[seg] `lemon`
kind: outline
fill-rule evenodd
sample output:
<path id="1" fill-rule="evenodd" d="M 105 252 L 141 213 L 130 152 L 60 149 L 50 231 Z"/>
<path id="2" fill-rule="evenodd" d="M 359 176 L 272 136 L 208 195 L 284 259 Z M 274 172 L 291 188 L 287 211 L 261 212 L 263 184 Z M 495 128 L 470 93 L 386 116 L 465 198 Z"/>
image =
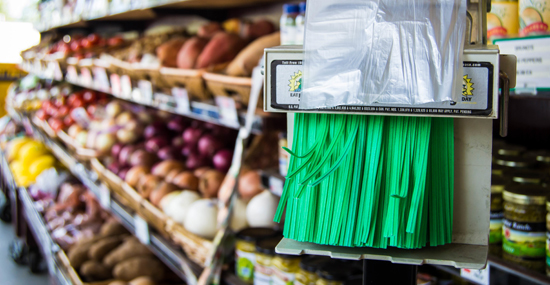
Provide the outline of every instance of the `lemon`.
<path id="1" fill-rule="evenodd" d="M 30 177 L 35 179 L 37 176 L 45 170 L 50 168 L 53 167 L 56 161 L 54 157 L 50 155 L 43 155 L 33 160 L 33 161 L 30 165 L 28 170 L 29 174 Z"/>
<path id="2" fill-rule="evenodd" d="M 17 160 L 10 163 L 9 166 L 14 176 L 19 176 L 26 173 L 26 170 L 24 166 L 20 161 Z"/>
<path id="3" fill-rule="evenodd" d="M 8 143 L 7 150 L 7 157 L 8 161 L 12 161 L 17 159 L 20 150 L 23 145 L 31 141 L 29 138 L 25 137 L 20 137 L 12 140 Z"/>
<path id="4" fill-rule="evenodd" d="M 35 141 L 30 141 L 22 146 L 20 149 L 18 157 L 23 164 L 23 165 L 28 166 L 38 157 L 47 153 L 47 151 L 44 145 L 39 142 Z"/>

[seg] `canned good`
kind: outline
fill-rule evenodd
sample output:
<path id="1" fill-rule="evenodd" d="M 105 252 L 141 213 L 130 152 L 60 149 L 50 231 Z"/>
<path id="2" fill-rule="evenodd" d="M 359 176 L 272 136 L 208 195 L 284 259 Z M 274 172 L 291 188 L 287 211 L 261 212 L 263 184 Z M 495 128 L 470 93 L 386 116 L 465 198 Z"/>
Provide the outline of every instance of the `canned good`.
<path id="1" fill-rule="evenodd" d="M 496 155 L 507 156 L 519 156 L 526 151 L 526 148 L 522 146 L 505 144 L 499 144 L 494 146 L 495 152 Z"/>
<path id="2" fill-rule="evenodd" d="M 550 8 L 550 0 L 519 0 L 519 12 L 520 32 L 520 36 L 528 36 L 545 35 L 549 34 Z"/>
<path id="3" fill-rule="evenodd" d="M 546 208 L 547 196 L 549 192 L 547 188 L 536 185 L 508 185 L 503 192 L 504 206 L 503 233 L 503 259 L 515 262 L 525 267 L 541 272 L 543 272 L 545 267 L 546 229 Z"/>
<path id="4" fill-rule="evenodd" d="M 342 285 L 349 279 L 355 275 L 359 271 L 353 265 L 348 262 L 339 261 L 335 260 L 330 260 L 332 261 L 326 263 L 316 272 L 319 277 L 317 281 L 316 280 L 316 285 Z"/>
<path id="5" fill-rule="evenodd" d="M 300 268 L 296 274 L 296 279 L 294 283 L 296 285 L 315 285 L 318 278 L 317 271 L 319 269 L 326 263 L 330 261 L 330 258 L 326 257 L 321 257 L 312 256 L 301 259 L 303 260 L 300 263 Z"/>
<path id="6" fill-rule="evenodd" d="M 492 169 L 491 171 L 492 175 L 501 176 L 503 175 L 503 171 L 505 168 L 506 167 L 493 163 L 492 165 Z"/>
<path id="7" fill-rule="evenodd" d="M 506 168 L 517 169 L 522 169 L 533 168 L 535 164 L 535 163 L 531 158 L 519 156 L 503 155 L 495 155 L 493 159 L 494 159 L 494 164 L 496 164 L 502 166 Z"/>
<path id="8" fill-rule="evenodd" d="M 300 257 L 292 255 L 277 255 L 273 258 L 272 265 L 272 285 L 283 285 L 294 284 L 296 275 L 299 269 Z"/>
<path id="9" fill-rule="evenodd" d="M 272 261 L 275 255 L 275 248 L 282 238 L 283 237 L 277 237 L 273 238 L 269 238 L 262 240 L 258 241 L 256 245 L 256 261 L 254 271 L 254 285 L 267 285 L 271 284 L 272 280 Z"/>
<path id="10" fill-rule="evenodd" d="M 500 256 L 502 251 L 502 228 L 504 215 L 503 206 L 503 202 L 502 193 L 505 187 L 506 179 L 498 176 L 493 175 L 491 181 L 491 201 L 490 224 L 489 247 L 489 252 L 495 255 Z"/>
<path id="11" fill-rule="evenodd" d="M 252 284 L 254 280 L 254 270 L 256 262 L 256 242 L 260 240 L 276 236 L 278 234 L 275 230 L 268 228 L 248 228 L 242 230 L 236 235 L 235 254 L 235 259 L 236 263 L 235 267 L 236 275 L 243 281 L 247 283 Z"/>
<path id="12" fill-rule="evenodd" d="M 504 38 L 511 36 L 517 35 L 519 31 L 519 21 L 518 4 L 518 0 L 493 0 L 491 5 L 491 12 L 487 14 L 487 35 L 489 40 Z"/>
<path id="13" fill-rule="evenodd" d="M 540 185 L 544 184 L 547 180 L 548 176 L 547 174 L 541 171 L 532 169 L 510 169 L 504 171 L 504 176 L 509 177 L 512 183 L 521 184 L 527 184 Z"/>

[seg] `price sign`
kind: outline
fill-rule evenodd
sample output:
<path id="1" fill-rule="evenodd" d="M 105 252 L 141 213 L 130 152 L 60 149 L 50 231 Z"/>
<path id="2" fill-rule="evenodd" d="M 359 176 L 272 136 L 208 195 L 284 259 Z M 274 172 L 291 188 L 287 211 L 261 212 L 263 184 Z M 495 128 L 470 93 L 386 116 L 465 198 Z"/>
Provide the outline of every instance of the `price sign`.
<path id="1" fill-rule="evenodd" d="M 153 101 L 153 90 L 152 83 L 149 81 L 145 80 L 141 80 L 139 81 L 138 82 L 138 88 L 140 89 L 141 93 L 141 99 L 137 101 L 147 105 L 152 105 Z"/>
<path id="2" fill-rule="evenodd" d="M 101 184 L 99 188 L 99 201 L 101 205 L 104 209 L 110 209 L 111 199 L 110 192 L 108 188 L 103 184 Z"/>
<path id="3" fill-rule="evenodd" d="M 284 181 L 276 177 L 271 176 L 270 178 L 269 176 L 269 188 L 272 193 L 280 197 L 282 195 L 284 187 Z"/>
<path id="4" fill-rule="evenodd" d="M 110 75 L 111 88 L 111 92 L 116 96 L 121 96 L 122 91 L 121 86 L 120 76 L 118 74 L 114 74 L 114 73 Z"/>
<path id="5" fill-rule="evenodd" d="M 69 65 L 67 68 L 67 78 L 69 81 L 76 82 L 78 81 L 78 73 L 75 66 Z"/>
<path id="6" fill-rule="evenodd" d="M 189 98 L 187 90 L 184 88 L 173 87 L 175 88 L 172 88 L 172 95 L 174 96 L 176 103 L 176 112 L 182 114 L 189 114 L 191 111 Z"/>
<path id="7" fill-rule="evenodd" d="M 172 111 L 176 108 L 176 101 L 174 97 L 174 96 L 167 95 L 162 93 L 155 93 L 154 96 L 154 101 L 158 108 L 163 110 Z"/>
<path id="8" fill-rule="evenodd" d="M 461 269 L 460 275 L 464 278 L 474 282 L 481 285 L 489 285 L 489 265 L 484 269 L 480 270 L 466 269 Z"/>
<path id="9" fill-rule="evenodd" d="M 148 244 L 150 243 L 150 239 L 148 223 L 139 216 L 138 214 L 134 215 L 134 223 L 135 233 L 136 237 L 140 240 L 140 242 L 144 244 Z"/>
<path id="10" fill-rule="evenodd" d="M 98 89 L 105 92 L 109 92 L 110 85 L 109 84 L 109 79 L 106 72 L 105 68 L 99 67 L 94 67 L 93 71 L 94 75 L 94 86 Z"/>
<path id="11" fill-rule="evenodd" d="M 240 126 L 238 119 L 238 115 L 236 107 L 235 102 L 232 98 L 224 96 L 216 96 L 215 98 L 216 104 L 219 108 L 220 118 L 221 123 L 228 126 L 235 128 L 239 128 Z"/>
<path id="12" fill-rule="evenodd" d="M 132 86 L 130 77 L 127 75 L 123 75 L 120 77 L 121 91 L 120 96 L 123 98 L 127 99 L 131 99 L 132 91 Z"/>

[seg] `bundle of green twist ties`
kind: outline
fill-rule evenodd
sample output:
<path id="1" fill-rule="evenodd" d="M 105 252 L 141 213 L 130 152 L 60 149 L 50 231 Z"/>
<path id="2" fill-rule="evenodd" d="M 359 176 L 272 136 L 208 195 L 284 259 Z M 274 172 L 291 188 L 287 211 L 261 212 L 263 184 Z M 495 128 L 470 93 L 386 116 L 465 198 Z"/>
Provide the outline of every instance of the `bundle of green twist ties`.
<path id="1" fill-rule="evenodd" d="M 451 242 L 453 222 L 454 132 L 453 119 L 442 118 L 376 116 L 317 114 L 297 114 L 295 118 L 292 149 L 289 170 L 282 197 L 274 220 L 279 223 L 286 205 L 284 236 L 295 240 L 335 246 L 385 248 L 389 246 L 410 249 L 447 244 Z"/>

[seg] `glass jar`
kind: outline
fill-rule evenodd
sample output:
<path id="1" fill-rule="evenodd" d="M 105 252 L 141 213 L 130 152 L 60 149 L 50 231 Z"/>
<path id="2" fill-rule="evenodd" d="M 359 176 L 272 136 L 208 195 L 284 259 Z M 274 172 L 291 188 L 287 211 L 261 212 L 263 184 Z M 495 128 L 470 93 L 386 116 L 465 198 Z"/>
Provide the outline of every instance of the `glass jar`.
<path id="1" fill-rule="evenodd" d="M 302 259 L 300 263 L 300 268 L 296 274 L 296 279 L 293 285 L 315 285 L 318 278 L 316 271 L 321 268 L 324 264 L 330 261 L 330 258 L 326 257 L 309 256 Z"/>
<path id="2" fill-rule="evenodd" d="M 519 156 L 526 151 L 526 148 L 522 146 L 513 145 L 505 144 L 498 144 L 500 145 L 495 146 L 495 153 L 496 155 L 505 156 Z"/>
<path id="3" fill-rule="evenodd" d="M 503 234 L 503 259 L 517 263 L 525 267 L 541 272 L 543 272 L 545 267 L 546 229 L 546 205 L 547 197 L 549 192 L 547 188 L 536 185 L 507 185 L 503 191 L 504 207 Z"/>
<path id="4" fill-rule="evenodd" d="M 505 187 L 506 181 L 503 177 L 492 175 L 491 182 L 491 200 L 490 223 L 489 248 L 489 252 L 495 255 L 500 256 L 502 252 L 502 228 L 504 215 L 503 206 L 503 202 L 502 193 Z"/>
<path id="5" fill-rule="evenodd" d="M 280 20 L 280 30 L 281 42 L 280 40 L 281 45 L 294 45 L 296 36 L 296 18 L 299 13 L 299 4 L 283 4 L 283 13 Z"/>
<path id="6" fill-rule="evenodd" d="M 532 169 L 509 169 L 504 171 L 504 176 L 510 178 L 512 183 L 519 184 L 525 184 L 542 185 L 547 179 L 547 174 L 541 171 Z"/>
<path id="7" fill-rule="evenodd" d="M 340 261 L 336 260 L 332 260 L 326 263 L 317 271 L 318 279 L 316 282 L 316 285 L 342 285 L 351 277 L 355 275 L 359 271 L 353 265 L 348 262 Z"/>
<path id="8" fill-rule="evenodd" d="M 271 284 L 272 280 L 272 261 L 275 255 L 275 248 L 280 241 L 281 241 L 282 237 L 275 237 L 261 240 L 256 243 L 256 261 L 254 269 L 254 285 L 267 285 Z"/>
<path id="9" fill-rule="evenodd" d="M 491 171 L 492 175 L 503 176 L 503 171 L 505 168 L 506 167 L 493 163 L 492 165 L 492 169 Z"/>
<path id="10" fill-rule="evenodd" d="M 487 13 L 487 36 L 490 41 L 495 39 L 504 38 L 517 35 L 519 31 L 519 21 L 518 4 L 518 0 L 492 0 L 492 5 L 490 13 Z"/>
<path id="11" fill-rule="evenodd" d="M 254 270 L 256 262 L 256 242 L 263 239 L 272 237 L 278 234 L 275 230 L 268 228 L 248 228 L 242 230 L 236 235 L 235 252 L 235 260 L 236 262 L 235 267 L 236 275 L 243 281 L 247 283 L 252 284 L 254 280 Z"/>
<path id="12" fill-rule="evenodd" d="M 300 256 L 288 255 L 282 255 L 278 254 L 273 258 L 272 263 L 272 285 L 284 285 L 293 284 L 295 280 L 295 276 L 299 269 Z"/>
<path id="13" fill-rule="evenodd" d="M 535 164 L 533 160 L 529 158 L 520 156 L 501 155 L 497 155 L 493 157 L 495 165 L 496 164 L 502 166 L 509 169 L 525 169 L 532 168 L 536 165 Z"/>

